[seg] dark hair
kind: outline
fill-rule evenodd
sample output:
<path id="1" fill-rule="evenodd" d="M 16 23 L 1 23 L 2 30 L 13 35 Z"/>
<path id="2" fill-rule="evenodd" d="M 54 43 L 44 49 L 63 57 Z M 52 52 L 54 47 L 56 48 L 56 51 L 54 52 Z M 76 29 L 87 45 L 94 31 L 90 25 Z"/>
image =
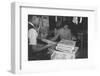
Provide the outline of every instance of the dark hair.
<path id="1" fill-rule="evenodd" d="M 66 25 L 68 25 L 68 29 L 69 28 L 69 24 L 65 22 L 63 22 L 60 26 L 59 28 L 62 28 Z"/>
<path id="2" fill-rule="evenodd" d="M 39 17 L 40 18 L 42 16 L 38 15 L 28 15 L 28 21 L 31 21 L 33 16 Z"/>

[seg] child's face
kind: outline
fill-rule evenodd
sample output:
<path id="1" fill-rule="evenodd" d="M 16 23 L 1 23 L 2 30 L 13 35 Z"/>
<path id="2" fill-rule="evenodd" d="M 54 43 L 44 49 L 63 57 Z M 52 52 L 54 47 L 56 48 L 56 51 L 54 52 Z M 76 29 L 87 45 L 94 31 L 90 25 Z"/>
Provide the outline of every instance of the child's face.
<path id="1" fill-rule="evenodd" d="M 35 16 L 33 16 L 32 19 L 32 23 L 37 25 L 38 27 L 40 20 L 40 18 Z"/>
<path id="2" fill-rule="evenodd" d="M 66 25 L 65 24 L 64 29 L 68 28 L 68 25 Z"/>

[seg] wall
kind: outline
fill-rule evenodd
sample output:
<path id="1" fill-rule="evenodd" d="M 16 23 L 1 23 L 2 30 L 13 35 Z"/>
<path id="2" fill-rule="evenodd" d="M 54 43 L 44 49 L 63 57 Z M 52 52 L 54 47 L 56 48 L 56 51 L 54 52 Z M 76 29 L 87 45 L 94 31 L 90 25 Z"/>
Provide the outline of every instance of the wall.
<path id="1" fill-rule="evenodd" d="M 100 55 L 99 56 L 100 52 L 99 47 L 100 36 L 96 36 L 99 35 L 100 31 L 99 28 L 100 28 L 99 24 L 100 24 L 99 22 L 100 16 L 99 12 L 100 14 L 100 7 L 99 3 L 100 4 L 99 0 L 34 0 L 36 1 L 32 0 L 1 0 L 0 5 L 0 11 L 1 9 L 0 14 L 0 36 L 1 34 L 0 41 L 0 52 L 1 50 L 0 55 L 0 75 L 3 76 L 1 75 L 5 76 L 3 75 L 8 76 L 12 76 L 14 75 L 8 72 L 8 71 L 10 68 L 10 59 L 11 55 L 10 57 L 11 53 L 10 55 L 11 51 L 11 12 L 10 3 L 14 1 L 21 2 L 30 2 L 34 3 L 35 7 L 36 5 L 38 6 L 40 5 L 50 7 L 48 6 L 59 7 L 63 7 L 68 5 L 77 6 L 86 6 L 90 7 L 88 6 L 96 7 L 98 9 L 97 12 L 97 20 L 95 21 L 98 21 L 96 27 L 95 25 L 96 29 L 95 33 L 96 38 L 95 42 L 97 46 L 96 49 L 96 50 L 94 50 L 97 59 L 96 60 L 97 64 L 95 65 L 98 67 L 94 68 L 91 68 L 91 70 L 84 68 L 82 69 L 78 68 L 80 69 L 76 69 L 65 71 L 67 70 L 60 72 L 45 73 L 35 74 L 37 73 L 28 75 L 31 76 L 31 75 L 40 76 L 50 76 L 54 75 L 53 76 L 57 75 L 58 76 L 62 76 L 60 75 L 65 76 L 69 75 L 71 76 L 76 75 L 87 76 L 91 75 L 92 76 L 98 76 L 100 69 L 100 59 L 98 59 Z M 99 51 L 96 51 L 97 49 Z M 27 76 L 27 75 L 28 74 L 24 75 Z"/>

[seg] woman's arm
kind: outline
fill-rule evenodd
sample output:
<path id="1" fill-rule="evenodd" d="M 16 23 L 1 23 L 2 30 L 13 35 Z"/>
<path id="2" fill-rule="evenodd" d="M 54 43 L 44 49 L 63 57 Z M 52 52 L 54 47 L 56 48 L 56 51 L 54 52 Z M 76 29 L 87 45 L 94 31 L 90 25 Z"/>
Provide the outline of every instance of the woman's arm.
<path id="1" fill-rule="evenodd" d="M 53 41 L 57 40 L 57 38 L 58 38 L 60 34 L 59 35 L 59 30 L 56 30 L 55 28 L 55 36 L 50 40 Z"/>
<path id="2" fill-rule="evenodd" d="M 57 39 L 59 36 L 59 34 L 57 34 L 50 40 L 53 41 L 57 40 Z"/>
<path id="3" fill-rule="evenodd" d="M 48 48 L 52 46 L 53 46 L 53 44 L 49 44 L 47 45 L 43 46 L 45 45 L 32 45 L 32 48 L 34 52 L 38 52 Z"/>

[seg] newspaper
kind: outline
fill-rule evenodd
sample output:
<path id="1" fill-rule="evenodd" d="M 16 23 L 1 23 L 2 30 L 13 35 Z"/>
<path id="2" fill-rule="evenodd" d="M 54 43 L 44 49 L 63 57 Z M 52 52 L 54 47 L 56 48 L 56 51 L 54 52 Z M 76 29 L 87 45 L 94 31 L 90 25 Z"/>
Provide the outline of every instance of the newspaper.
<path id="1" fill-rule="evenodd" d="M 54 51 L 52 55 L 51 56 L 51 60 L 58 59 L 74 59 L 75 57 L 75 53 L 68 53 L 70 52 L 66 53 L 58 51 Z"/>
<path id="2" fill-rule="evenodd" d="M 74 59 L 75 57 L 75 52 L 72 50 L 75 50 L 75 46 L 76 42 L 75 41 L 67 40 L 62 40 L 59 42 L 58 43 L 56 47 L 56 50 L 54 50 L 51 56 L 51 58 L 52 60 L 57 59 Z"/>
<path id="3" fill-rule="evenodd" d="M 57 50 L 65 52 L 66 51 L 70 51 L 70 53 L 73 49 L 74 50 L 76 42 L 71 40 L 62 40 L 57 44 L 56 49 Z"/>

